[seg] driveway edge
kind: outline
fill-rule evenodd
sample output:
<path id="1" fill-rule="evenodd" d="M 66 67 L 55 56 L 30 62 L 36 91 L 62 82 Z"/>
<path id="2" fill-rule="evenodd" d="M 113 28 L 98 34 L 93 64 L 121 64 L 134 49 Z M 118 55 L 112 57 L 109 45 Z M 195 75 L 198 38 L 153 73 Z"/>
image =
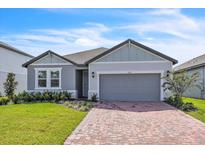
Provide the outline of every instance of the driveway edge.
<path id="1" fill-rule="evenodd" d="M 64 145 L 70 145 L 71 143 L 70 139 L 71 139 L 74 134 L 77 134 L 83 127 L 85 122 L 86 124 L 88 122 L 90 118 L 89 117 L 91 116 L 92 112 L 91 111 L 95 109 L 93 107 L 88 113 L 86 116 L 80 123 L 73 131 L 67 138 L 64 143 Z"/>

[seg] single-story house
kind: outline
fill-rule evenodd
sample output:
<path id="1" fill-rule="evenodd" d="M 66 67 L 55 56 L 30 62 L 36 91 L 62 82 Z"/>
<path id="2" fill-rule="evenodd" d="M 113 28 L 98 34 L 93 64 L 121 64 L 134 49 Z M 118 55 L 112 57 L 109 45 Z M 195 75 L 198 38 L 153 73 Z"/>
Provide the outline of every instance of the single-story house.
<path id="1" fill-rule="evenodd" d="M 0 93 L 3 94 L 4 94 L 4 86 L 3 84 L 6 80 L 8 73 L 13 73 L 15 74 L 15 78 L 18 83 L 16 91 L 16 93 L 23 92 L 21 91 L 27 90 L 27 71 L 23 66 L 22 68 L 22 64 L 32 59 L 33 57 L 33 56 L 24 52 L 9 45 L 3 42 L 0 42 Z"/>
<path id="2" fill-rule="evenodd" d="M 174 68 L 175 71 L 177 72 L 184 71 L 188 71 L 186 72 L 190 74 L 197 73 L 199 75 L 199 79 L 198 84 L 199 84 L 201 88 L 196 87 L 192 87 L 187 90 L 184 94 L 184 96 L 189 97 L 205 99 L 205 54 L 199 56 L 188 61 Z"/>
<path id="3" fill-rule="evenodd" d="M 87 97 L 90 99 L 95 93 L 100 100 L 117 101 L 156 101 L 163 100 L 165 96 L 162 86 L 163 82 L 162 76 L 166 75 L 167 71 L 171 71 L 173 65 L 177 63 L 177 60 L 130 39 L 129 39 L 109 49 L 105 48 L 99 48 L 80 52 L 63 56 L 61 56 L 51 51 L 48 51 L 38 56 L 22 65 L 27 68 L 28 91 L 45 91 L 49 90 L 60 91 L 65 90 L 72 93 L 72 97 L 76 98 L 83 97 Z"/>

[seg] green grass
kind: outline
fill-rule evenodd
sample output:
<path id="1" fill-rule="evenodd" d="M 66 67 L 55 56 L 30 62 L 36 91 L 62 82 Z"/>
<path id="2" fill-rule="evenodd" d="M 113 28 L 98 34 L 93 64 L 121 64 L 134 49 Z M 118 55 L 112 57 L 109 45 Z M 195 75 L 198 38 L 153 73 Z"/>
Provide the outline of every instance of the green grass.
<path id="1" fill-rule="evenodd" d="M 192 102 L 198 109 L 197 111 L 191 112 L 186 112 L 186 113 L 199 120 L 205 123 L 205 100 L 200 99 L 188 98 L 183 98 L 183 101 L 186 102 Z"/>
<path id="2" fill-rule="evenodd" d="M 51 103 L 35 103 L 33 104 L 20 104 L 14 105 L 0 106 L 0 144 L 58 144 L 63 144 L 65 140 L 72 132 L 85 116 L 88 113 L 66 108 L 62 105 Z"/>

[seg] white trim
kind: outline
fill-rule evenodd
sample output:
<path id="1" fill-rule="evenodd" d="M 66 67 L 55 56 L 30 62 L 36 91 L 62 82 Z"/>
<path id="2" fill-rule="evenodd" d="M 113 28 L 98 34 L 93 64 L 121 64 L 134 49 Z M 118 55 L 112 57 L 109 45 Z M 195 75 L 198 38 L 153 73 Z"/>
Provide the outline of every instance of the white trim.
<path id="1" fill-rule="evenodd" d="M 33 68 L 36 70 L 46 70 L 44 69 L 49 70 L 61 70 L 62 68 L 61 67 L 57 67 L 51 68 L 52 67 L 46 68 L 42 67 L 44 68 Z"/>
<path id="2" fill-rule="evenodd" d="M 48 64 L 48 66 L 61 65 L 74 65 L 70 63 L 40 63 L 36 64 L 34 63 L 29 65 L 34 66 L 47 66 Z"/>
<path id="3" fill-rule="evenodd" d="M 62 68 L 34 68 L 35 70 L 35 90 L 60 90 L 62 89 L 61 86 L 62 75 L 61 74 Z M 47 72 L 46 76 L 47 74 L 46 81 L 46 87 L 38 87 L 38 71 L 45 71 Z M 51 79 L 50 72 L 52 71 L 59 71 L 59 87 L 51 87 Z"/>
<path id="4" fill-rule="evenodd" d="M 95 64 L 115 64 L 122 63 L 126 63 L 130 64 L 131 62 L 131 64 L 138 63 L 166 63 L 170 61 L 113 61 L 111 62 L 97 62 L 92 64 L 92 65 Z"/>
<path id="5" fill-rule="evenodd" d="M 76 67 L 76 70 L 88 70 L 88 67 Z"/>
<path id="6" fill-rule="evenodd" d="M 97 90 L 96 90 L 98 94 L 98 98 L 100 98 L 100 91 L 99 87 L 100 83 L 100 79 L 99 79 L 101 74 L 160 74 L 160 79 L 161 77 L 160 82 L 160 100 L 163 101 L 164 97 L 164 91 L 162 87 L 163 83 L 163 79 L 162 79 L 164 72 L 165 71 L 160 70 L 152 71 L 154 70 L 146 71 L 137 71 L 133 70 L 135 71 L 102 71 L 96 72 L 97 82 Z M 91 91 L 95 91 L 93 90 L 88 90 Z"/>

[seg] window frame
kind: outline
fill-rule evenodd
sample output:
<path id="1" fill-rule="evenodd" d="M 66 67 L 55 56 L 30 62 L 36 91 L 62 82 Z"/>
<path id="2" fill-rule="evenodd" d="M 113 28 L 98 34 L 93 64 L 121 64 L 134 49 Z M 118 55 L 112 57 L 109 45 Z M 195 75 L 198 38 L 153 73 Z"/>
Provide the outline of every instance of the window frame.
<path id="1" fill-rule="evenodd" d="M 50 90 L 55 89 L 62 89 L 61 86 L 61 82 L 62 78 L 61 74 L 62 68 L 35 68 L 35 89 L 41 90 L 52 89 Z M 58 77 L 59 81 L 59 87 L 51 87 L 51 71 L 59 71 L 59 79 Z M 39 71 L 46 71 L 46 87 L 39 87 L 38 82 L 39 81 L 38 74 Z"/>
<path id="2" fill-rule="evenodd" d="M 46 88 L 47 86 L 47 79 L 48 81 L 47 77 L 47 73 L 49 73 L 45 70 L 38 70 L 37 73 L 37 82 L 38 88 Z M 44 87 L 39 87 L 39 80 L 45 80 L 46 82 L 46 86 Z M 46 74 L 45 78 L 39 78 L 39 72 L 44 72 L 42 71 L 46 72 Z"/>

